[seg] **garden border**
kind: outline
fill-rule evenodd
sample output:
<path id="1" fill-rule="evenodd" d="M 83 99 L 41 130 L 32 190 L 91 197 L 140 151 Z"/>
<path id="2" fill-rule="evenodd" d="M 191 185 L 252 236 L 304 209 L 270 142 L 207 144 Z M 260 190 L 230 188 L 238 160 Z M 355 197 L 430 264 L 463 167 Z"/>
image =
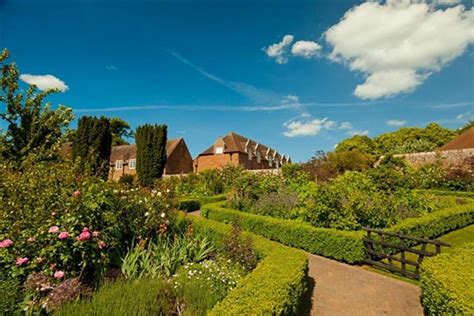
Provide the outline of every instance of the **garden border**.
<path id="1" fill-rule="evenodd" d="M 281 219 L 234 210 L 223 207 L 223 202 L 204 205 L 200 211 L 204 217 L 225 223 L 229 223 L 239 218 L 244 229 L 290 246 L 302 249 L 314 254 L 350 263 L 362 262 L 364 258 L 363 231 L 343 231 L 325 228 L 316 228 L 309 224 L 293 220 Z M 474 223 L 474 202 L 446 208 L 418 218 L 409 218 L 386 230 L 390 232 L 396 232 L 415 237 L 434 238 L 454 230 L 465 227 Z"/>
<path id="2" fill-rule="evenodd" d="M 471 260 L 474 255 L 474 243 L 468 243 L 459 249 L 456 253 L 444 254 L 426 260 L 421 268 L 421 278 L 420 287 L 422 291 L 422 298 L 423 304 L 429 315 L 470 315 L 474 314 L 474 302 L 471 300 L 474 295 L 474 288 L 472 284 L 474 272 L 474 265 Z"/>
<path id="3" fill-rule="evenodd" d="M 297 315 L 301 308 L 302 298 L 305 294 L 307 289 L 308 267 L 308 257 L 303 251 L 285 246 L 257 235 L 247 232 L 243 232 L 244 237 L 248 236 L 252 238 L 254 247 L 258 254 L 263 256 L 256 268 L 252 271 L 220 302 L 210 311 L 208 315 L 261 315 L 265 314 L 280 315 Z M 182 217 L 192 221 L 193 229 L 206 235 L 216 241 L 223 240 L 230 232 L 232 226 L 199 217 L 184 216 Z"/>

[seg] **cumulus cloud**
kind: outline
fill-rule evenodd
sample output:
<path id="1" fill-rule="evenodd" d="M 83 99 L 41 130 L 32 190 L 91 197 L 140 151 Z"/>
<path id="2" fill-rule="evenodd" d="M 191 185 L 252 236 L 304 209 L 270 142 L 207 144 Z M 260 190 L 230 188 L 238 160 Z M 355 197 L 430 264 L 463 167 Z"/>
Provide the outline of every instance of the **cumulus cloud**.
<path id="1" fill-rule="evenodd" d="M 265 53 L 270 57 L 275 59 L 278 64 L 284 64 L 289 60 L 286 56 L 287 51 L 289 46 L 293 41 L 293 35 L 285 35 L 282 40 L 281 42 L 273 44 L 265 48 L 264 49 Z"/>
<path id="2" fill-rule="evenodd" d="M 369 132 L 368 130 L 351 130 L 347 132 L 347 135 L 352 136 L 358 135 L 362 136 L 366 136 L 370 133 Z"/>
<path id="3" fill-rule="evenodd" d="M 456 119 L 464 121 L 474 120 L 474 114 L 470 112 L 464 112 L 466 113 L 462 113 L 457 116 Z"/>
<path id="4" fill-rule="evenodd" d="M 112 65 L 106 65 L 106 69 L 110 71 L 118 71 L 118 68 L 116 66 Z"/>
<path id="5" fill-rule="evenodd" d="M 312 41 L 298 41 L 293 44 L 293 45 L 291 49 L 291 53 L 295 56 L 300 56 L 305 58 L 308 59 L 318 55 L 319 51 L 321 50 L 321 46 L 317 43 Z"/>
<path id="6" fill-rule="evenodd" d="M 399 127 L 404 125 L 408 122 L 405 120 L 390 120 L 386 121 L 386 123 L 388 126 L 394 126 Z"/>
<path id="7" fill-rule="evenodd" d="M 283 104 L 290 103 L 299 103 L 299 96 L 293 95 L 288 95 L 284 97 L 282 101 Z"/>
<path id="8" fill-rule="evenodd" d="M 303 113 L 302 115 L 296 118 L 291 119 L 283 124 L 286 129 L 283 133 L 286 137 L 307 136 L 313 136 L 318 135 L 320 131 L 325 130 L 352 130 L 352 124 L 349 122 L 343 122 L 339 124 L 338 122 L 331 120 L 327 118 L 319 119 L 313 119 L 309 113 Z"/>
<path id="9" fill-rule="evenodd" d="M 349 130 L 353 129 L 353 127 L 351 123 L 349 122 L 342 122 L 339 127 L 339 129 L 349 129 Z"/>
<path id="10" fill-rule="evenodd" d="M 21 74 L 19 79 L 26 83 L 32 85 L 36 85 L 38 89 L 42 90 L 53 89 L 57 89 L 62 92 L 64 92 L 69 89 L 65 82 L 54 76 L 49 74 L 45 75 L 37 75 L 25 74 Z"/>
<path id="11" fill-rule="evenodd" d="M 334 121 L 332 121 L 327 118 L 321 119 L 311 119 L 308 114 L 305 113 L 301 118 L 297 119 L 293 119 L 284 123 L 283 126 L 287 129 L 282 133 L 286 136 L 291 138 L 298 136 L 314 136 L 318 134 L 321 130 L 326 129 L 332 129 L 338 124 Z"/>
<path id="12" fill-rule="evenodd" d="M 413 2 L 405 0 L 390 0 L 383 4 L 376 2 L 367 2 L 350 9 L 339 22 L 331 27 L 325 32 L 324 38 L 333 49 L 328 57 L 332 60 L 347 65 L 351 71 L 361 72 L 367 76 L 365 82 L 357 86 L 353 94 L 363 99 L 374 99 L 409 92 L 421 85 L 426 78 L 462 54 L 470 43 L 474 43 L 474 9 L 466 10 L 461 4 L 454 7 L 441 8 L 422 2 Z"/>

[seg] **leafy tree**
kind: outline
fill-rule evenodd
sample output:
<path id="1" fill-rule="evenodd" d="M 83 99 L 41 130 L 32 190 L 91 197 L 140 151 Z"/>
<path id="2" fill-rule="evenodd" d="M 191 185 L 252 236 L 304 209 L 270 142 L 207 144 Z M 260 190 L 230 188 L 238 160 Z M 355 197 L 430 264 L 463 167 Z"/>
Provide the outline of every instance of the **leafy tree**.
<path id="1" fill-rule="evenodd" d="M 370 155 L 376 155 L 378 152 L 377 144 L 373 140 L 367 136 L 363 135 L 356 135 L 352 137 L 344 140 L 339 143 L 334 151 L 339 152 L 357 150 L 362 153 Z"/>
<path id="2" fill-rule="evenodd" d="M 109 119 L 103 117 L 99 118 L 86 116 L 83 116 L 79 121 L 77 130 L 74 139 L 72 149 L 72 155 L 74 160 L 79 159 L 80 164 L 80 168 L 83 173 L 91 173 L 105 179 L 107 179 L 109 171 L 109 162 L 111 151 L 112 137 Z"/>
<path id="3" fill-rule="evenodd" d="M 14 63 L 9 64 L 5 62 L 9 56 L 9 52 L 5 49 L 0 54 L 0 65 L 1 69 L 0 86 L 0 104 L 5 104 L 5 112 L 0 113 L 0 118 L 6 122 L 8 126 L 5 134 L 0 137 L 0 153 L 3 158 L 21 163 L 30 157 L 36 161 L 47 160 L 56 157 L 60 144 L 63 129 L 68 125 L 73 118 L 72 110 L 61 105 L 57 109 L 53 110 L 50 103 L 44 103 L 44 100 L 48 95 L 60 91 L 53 89 L 39 92 L 35 85 L 29 85 L 26 93 L 21 90 L 19 84 L 19 71 Z"/>
<path id="4" fill-rule="evenodd" d="M 125 121 L 120 118 L 111 118 L 110 121 L 110 127 L 112 135 L 112 146 L 129 144 L 128 143 L 125 139 L 126 138 L 132 138 L 133 136 L 133 132 L 132 132 L 129 124 Z"/>
<path id="5" fill-rule="evenodd" d="M 141 185 L 149 187 L 152 186 L 156 179 L 161 178 L 166 164 L 166 159 L 167 125 L 155 125 L 145 124 L 137 128 L 135 134 L 137 149 L 137 166 L 136 166 L 138 178 Z"/>
<path id="6" fill-rule="evenodd" d="M 458 134 L 454 131 L 443 127 L 435 123 L 430 123 L 425 128 L 411 127 L 402 128 L 397 131 L 383 134 L 373 139 L 374 140 L 382 154 L 400 154 L 414 152 L 418 152 L 431 151 L 439 147 L 453 139 Z"/>

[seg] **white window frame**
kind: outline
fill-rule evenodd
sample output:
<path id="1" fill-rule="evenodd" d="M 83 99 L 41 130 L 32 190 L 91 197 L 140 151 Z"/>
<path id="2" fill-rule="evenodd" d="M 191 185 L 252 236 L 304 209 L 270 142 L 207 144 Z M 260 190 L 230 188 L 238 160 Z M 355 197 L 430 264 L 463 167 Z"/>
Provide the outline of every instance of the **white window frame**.
<path id="1" fill-rule="evenodd" d="M 129 169 L 131 170 L 135 170 L 136 168 L 136 159 L 130 159 L 129 162 Z"/>
<path id="2" fill-rule="evenodd" d="M 261 155 L 259 151 L 257 151 L 256 155 L 257 159 L 257 163 L 261 163 Z"/>
<path id="3" fill-rule="evenodd" d="M 123 168 L 123 160 L 116 160 L 115 167 L 116 170 L 122 170 Z"/>
<path id="4" fill-rule="evenodd" d="M 219 146 L 215 148 L 215 153 L 218 154 L 223 154 L 224 152 L 224 148 L 223 146 Z"/>

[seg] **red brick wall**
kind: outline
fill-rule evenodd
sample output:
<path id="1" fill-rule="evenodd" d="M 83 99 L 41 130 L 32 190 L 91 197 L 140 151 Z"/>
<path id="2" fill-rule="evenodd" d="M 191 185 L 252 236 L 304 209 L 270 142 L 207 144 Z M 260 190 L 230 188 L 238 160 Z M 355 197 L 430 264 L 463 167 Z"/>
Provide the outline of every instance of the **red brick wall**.
<path id="1" fill-rule="evenodd" d="M 244 153 L 223 153 L 225 154 L 208 155 L 200 156 L 194 160 L 194 168 L 195 172 L 200 172 L 209 169 L 222 168 L 230 164 L 236 166 L 240 166 L 247 170 L 264 169 L 269 169 L 268 162 L 262 159 L 261 158 L 260 164 L 257 160 L 257 157 L 252 157 L 252 161 L 248 159 L 248 155 Z"/>
<path id="2" fill-rule="evenodd" d="M 180 142 L 172 153 L 167 159 L 166 167 L 165 168 L 164 173 L 168 175 L 173 174 L 184 174 L 189 173 L 193 171 L 193 160 L 187 148 L 182 141 Z"/>

